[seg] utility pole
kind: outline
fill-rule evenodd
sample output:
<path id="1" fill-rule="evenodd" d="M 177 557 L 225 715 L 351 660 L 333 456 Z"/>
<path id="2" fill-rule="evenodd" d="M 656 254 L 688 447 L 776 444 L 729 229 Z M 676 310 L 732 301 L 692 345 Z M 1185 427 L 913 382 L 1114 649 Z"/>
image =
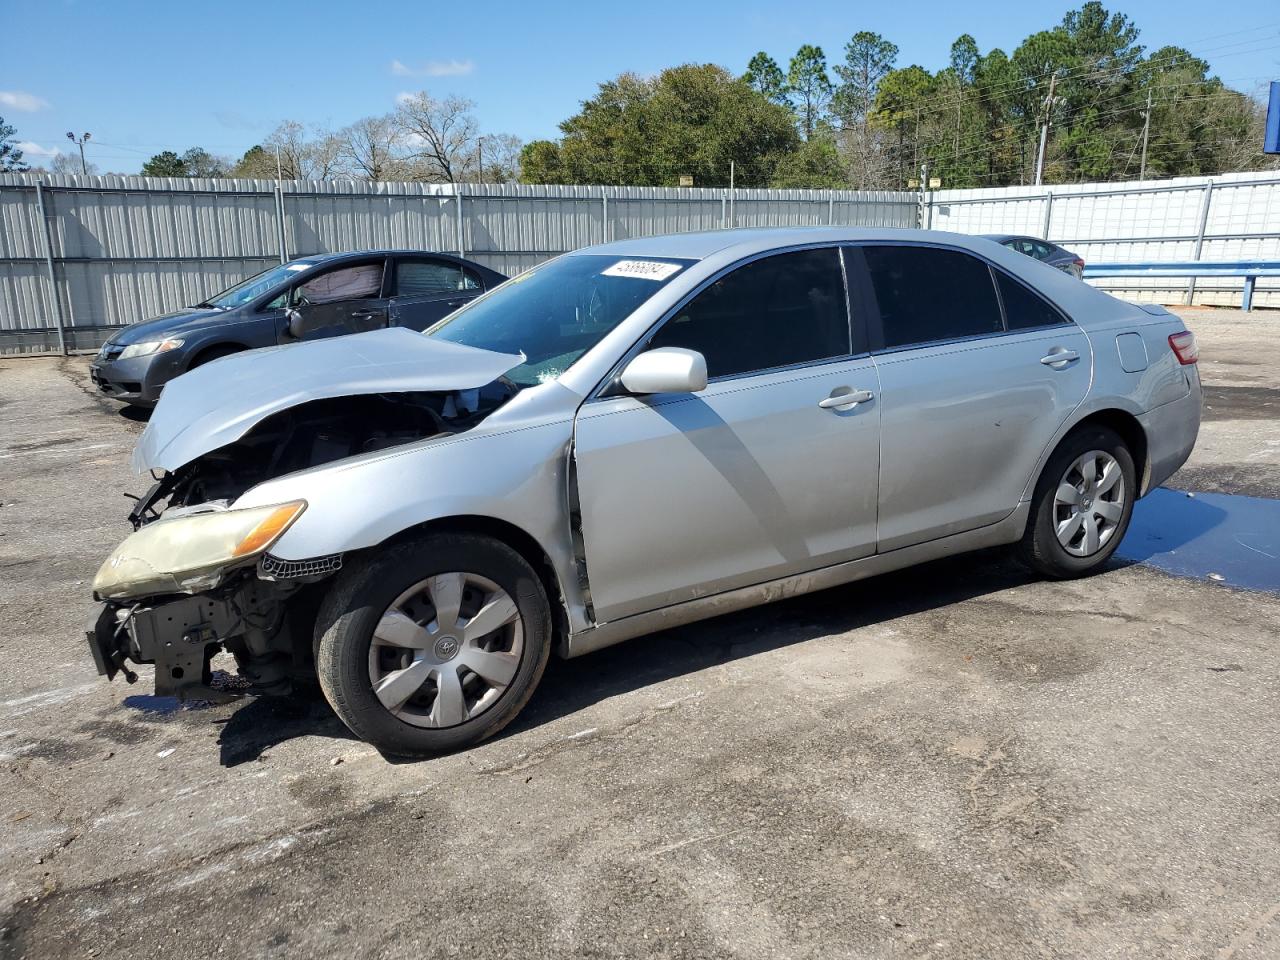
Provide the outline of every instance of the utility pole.
<path id="1" fill-rule="evenodd" d="M 1057 70 L 1052 74 L 1048 93 L 1045 103 L 1045 118 L 1042 127 L 1040 141 L 1035 170 L 1034 184 L 1038 186 L 1042 183 L 1048 132 L 1049 128 L 1057 76 Z"/>
<path id="2" fill-rule="evenodd" d="M 277 164 L 277 180 L 280 181 L 283 179 L 282 174 L 282 168 L 280 147 L 277 143 L 275 149 Z"/>
<path id="3" fill-rule="evenodd" d="M 67 138 L 78 145 L 81 159 L 82 175 L 87 175 L 87 165 L 85 157 L 84 148 L 85 142 L 91 139 L 91 135 L 88 131 L 84 133 L 77 139 L 73 132 L 68 131 L 66 134 Z"/>
<path id="4" fill-rule="evenodd" d="M 1142 143 L 1139 180 L 1144 180 L 1146 170 L 1148 151 L 1148 145 L 1150 124 L 1152 103 L 1152 94 L 1149 88 L 1147 95 L 1146 107 L 1144 117 L 1144 124 L 1142 136 Z"/>
<path id="5" fill-rule="evenodd" d="M 479 183 L 483 181 L 483 157 L 482 152 L 483 136 L 477 138 L 477 173 L 476 182 Z"/>
<path id="6" fill-rule="evenodd" d="M 736 213 L 734 205 L 735 163 L 732 159 L 730 162 L 730 183 L 729 187 L 730 193 L 729 205 L 730 211 L 730 220 L 731 226 L 736 227 Z"/>

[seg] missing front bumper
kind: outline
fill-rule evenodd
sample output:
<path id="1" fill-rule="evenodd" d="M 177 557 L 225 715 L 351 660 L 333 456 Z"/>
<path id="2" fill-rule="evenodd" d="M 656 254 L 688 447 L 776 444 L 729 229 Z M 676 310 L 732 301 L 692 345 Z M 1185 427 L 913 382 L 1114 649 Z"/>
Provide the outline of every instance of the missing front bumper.
<path id="1" fill-rule="evenodd" d="M 256 692 L 285 692 L 288 682 L 283 670 L 275 667 L 289 637 L 283 627 L 284 593 L 255 581 L 246 581 L 237 587 L 219 592 L 140 603 L 131 606 L 107 602 L 86 638 L 98 672 L 109 680 L 122 672 L 131 683 L 136 679 L 125 663 L 155 664 L 155 694 L 186 699 L 215 700 L 228 699 L 244 691 L 217 690 L 211 686 L 211 660 L 223 648 L 235 653 L 243 668 L 249 665 Z"/>

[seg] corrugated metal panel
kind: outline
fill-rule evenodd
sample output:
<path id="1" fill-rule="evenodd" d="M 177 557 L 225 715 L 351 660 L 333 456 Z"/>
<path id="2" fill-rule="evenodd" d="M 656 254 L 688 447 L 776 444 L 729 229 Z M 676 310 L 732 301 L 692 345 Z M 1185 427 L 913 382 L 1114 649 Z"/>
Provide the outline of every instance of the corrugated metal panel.
<path id="1" fill-rule="evenodd" d="M 716 188 L 493 185 L 463 185 L 460 202 L 452 185 L 423 183 L 283 182 L 267 180 L 1 174 L 0 179 L 0 351 L 13 348 L 20 330 L 25 344 L 56 341 L 57 314 L 44 259 L 45 243 L 35 184 L 43 181 L 58 300 L 71 344 L 101 340 L 110 328 L 198 301 L 279 260 L 277 188 L 283 196 L 287 253 L 292 256 L 356 249 L 399 248 L 460 251 L 504 273 L 517 273 L 562 252 L 613 239 L 727 227 L 824 224 L 909 227 L 917 224 L 920 197 L 913 192 L 743 189 L 733 192 Z M 1204 177 L 1159 183 L 1056 186 L 1052 202 L 1038 186 L 931 193 L 931 226 L 968 232 L 1018 232 L 1039 235 L 1051 206 L 1050 239 L 1062 238 L 1091 260 L 1189 259 L 1194 252 Z M 1280 187 L 1274 174 L 1239 174 L 1216 178 L 1201 257 L 1280 256 Z M 1237 297 L 1238 284 L 1199 284 L 1196 297 L 1210 303 Z M 1141 296 L 1167 295 L 1170 281 L 1135 281 L 1124 285 Z M 1280 291 L 1259 289 L 1255 303 L 1280 305 Z"/>

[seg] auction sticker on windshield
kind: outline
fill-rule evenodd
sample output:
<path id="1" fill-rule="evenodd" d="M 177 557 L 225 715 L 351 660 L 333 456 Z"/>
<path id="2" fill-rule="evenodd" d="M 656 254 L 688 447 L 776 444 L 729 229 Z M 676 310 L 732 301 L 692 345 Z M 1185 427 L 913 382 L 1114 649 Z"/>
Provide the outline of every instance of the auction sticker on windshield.
<path id="1" fill-rule="evenodd" d="M 629 277 L 661 281 L 670 277 L 681 269 L 681 265 L 655 261 L 637 260 L 621 260 L 601 272 L 603 276 L 610 276 Z"/>

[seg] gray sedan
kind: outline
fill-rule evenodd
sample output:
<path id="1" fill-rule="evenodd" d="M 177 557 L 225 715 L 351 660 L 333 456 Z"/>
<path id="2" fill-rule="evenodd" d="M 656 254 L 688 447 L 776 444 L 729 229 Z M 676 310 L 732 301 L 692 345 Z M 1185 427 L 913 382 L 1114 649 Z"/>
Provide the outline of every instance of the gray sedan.
<path id="1" fill-rule="evenodd" d="M 516 277 L 420 334 L 397 328 L 240 355 L 179 377 L 167 388 L 135 451 L 134 468 L 161 476 L 129 517 L 137 529 L 106 559 L 92 587 L 103 609 L 87 639 L 101 673 L 133 675 L 129 663 L 154 663 L 157 693 L 204 698 L 226 695 L 211 685 L 211 657 L 229 650 L 256 693 L 282 693 L 311 662 L 334 710 L 356 734 L 391 754 L 417 756 L 472 744 L 501 730 L 529 700 L 552 653 L 573 657 L 663 628 L 971 550 L 1008 544 L 1030 568 L 1053 579 L 1098 572 L 1123 538 L 1136 500 L 1167 479 L 1188 457 L 1198 433 L 1201 395 L 1194 335 L 1163 308 L 1127 304 L 989 240 L 936 232 L 818 228 L 728 231 L 630 240 L 569 253 Z"/>
<path id="2" fill-rule="evenodd" d="M 153 406 L 168 380 L 210 361 L 247 349 L 362 332 L 388 326 L 401 326 L 420 331 L 506 278 L 479 264 L 444 254 L 409 251 L 368 251 L 312 256 L 272 267 L 193 307 L 126 326 L 109 338 L 91 365 L 90 377 L 103 396 L 137 406 Z"/>
<path id="3" fill-rule="evenodd" d="M 986 237 L 1014 251 L 1045 263 L 1078 279 L 1082 279 L 1085 266 L 1083 259 L 1071 251 L 1042 239 L 1020 235 L 994 234 Z"/>

